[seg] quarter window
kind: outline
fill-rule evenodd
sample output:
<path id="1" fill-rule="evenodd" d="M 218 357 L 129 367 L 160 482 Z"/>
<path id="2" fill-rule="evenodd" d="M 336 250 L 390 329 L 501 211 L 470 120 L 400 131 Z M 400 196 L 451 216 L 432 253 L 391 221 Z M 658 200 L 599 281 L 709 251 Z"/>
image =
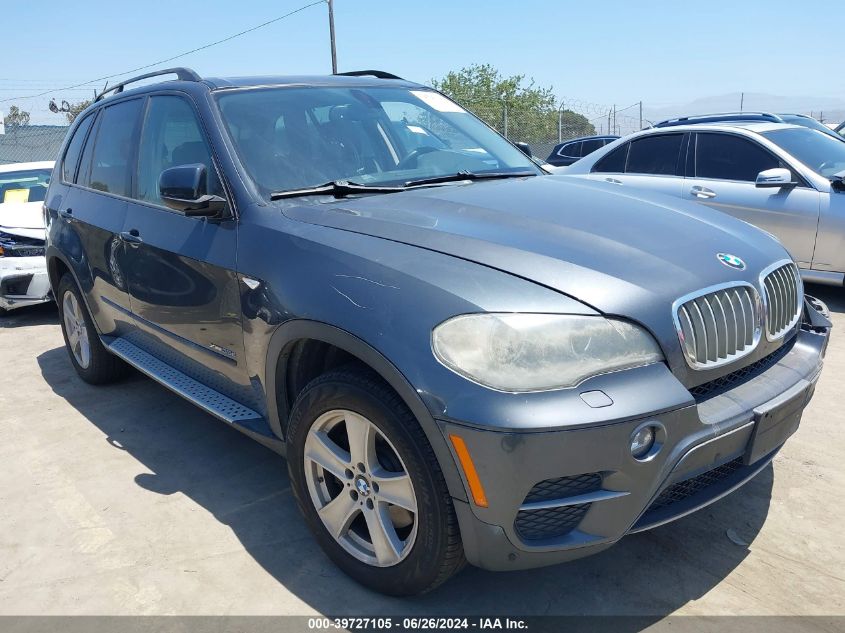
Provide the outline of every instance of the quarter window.
<path id="1" fill-rule="evenodd" d="M 162 203 L 159 193 L 158 183 L 161 172 L 171 167 L 190 164 L 203 164 L 206 168 L 209 193 L 220 195 L 221 190 L 211 158 L 211 153 L 193 109 L 184 98 L 173 96 L 156 96 L 150 100 L 141 137 L 138 164 L 138 199 L 158 204 Z"/>
<path id="2" fill-rule="evenodd" d="M 625 169 L 625 173 L 659 175 L 676 175 L 679 155 L 683 134 L 671 134 L 669 135 L 656 135 L 646 136 L 632 141 Z"/>
<path id="3" fill-rule="evenodd" d="M 705 134 L 701 133 L 697 135 L 696 152 L 696 177 L 754 182 L 759 172 L 781 166 L 780 161 L 768 151 L 749 140 L 729 134 Z"/>
<path id="4" fill-rule="evenodd" d="M 92 151 L 90 171 L 83 183 L 80 173 L 80 182 L 93 189 L 128 197 L 131 186 L 131 166 L 134 142 L 134 134 L 142 102 L 139 98 L 130 101 L 122 102 L 106 108 L 101 117 Z"/>
<path id="5" fill-rule="evenodd" d="M 95 116 L 87 116 L 80 124 L 77 128 L 66 150 L 62 166 L 62 179 L 66 182 L 70 183 L 74 181 L 76 174 L 76 170 L 85 140 L 93 122 Z"/>

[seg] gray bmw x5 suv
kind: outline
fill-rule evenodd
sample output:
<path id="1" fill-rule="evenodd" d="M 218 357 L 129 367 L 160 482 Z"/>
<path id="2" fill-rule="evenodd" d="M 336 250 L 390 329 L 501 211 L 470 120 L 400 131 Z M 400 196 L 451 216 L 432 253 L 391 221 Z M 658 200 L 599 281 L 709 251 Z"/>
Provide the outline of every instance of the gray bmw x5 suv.
<path id="1" fill-rule="evenodd" d="M 830 329 L 823 304 L 804 295 L 798 270 L 782 246 L 763 231 L 702 206 L 551 176 L 462 107 L 429 88 L 375 70 L 331 76 L 204 79 L 180 67 L 174 79 L 129 89 L 125 81 L 101 96 L 77 118 L 64 143 L 47 194 L 47 261 L 70 360 L 81 379 L 96 385 L 120 379 L 130 365 L 287 458 L 292 488 L 308 526 L 327 555 L 349 575 L 377 591 L 407 595 L 430 590 L 469 562 L 488 570 L 512 570 L 556 563 L 600 551 L 627 534 L 665 523 L 703 507 L 745 483 L 767 465 L 796 428 L 819 376 Z"/>

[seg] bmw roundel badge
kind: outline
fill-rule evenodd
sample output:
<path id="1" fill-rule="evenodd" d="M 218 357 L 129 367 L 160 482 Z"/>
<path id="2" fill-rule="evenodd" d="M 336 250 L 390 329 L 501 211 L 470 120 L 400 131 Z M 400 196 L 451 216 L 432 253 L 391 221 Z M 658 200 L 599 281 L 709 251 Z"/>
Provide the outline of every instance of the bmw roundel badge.
<path id="1" fill-rule="evenodd" d="M 730 254 L 722 253 L 718 253 L 717 258 L 720 262 L 726 266 L 739 270 L 744 270 L 746 266 L 745 262 L 740 258 L 734 255 Z"/>

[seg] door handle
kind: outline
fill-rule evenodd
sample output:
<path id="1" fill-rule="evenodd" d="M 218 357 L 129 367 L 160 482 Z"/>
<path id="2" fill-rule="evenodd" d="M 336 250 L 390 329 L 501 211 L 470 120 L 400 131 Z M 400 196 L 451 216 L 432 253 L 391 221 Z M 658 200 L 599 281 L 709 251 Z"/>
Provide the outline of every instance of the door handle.
<path id="1" fill-rule="evenodd" d="M 70 208 L 66 208 L 68 209 L 60 210 L 59 212 L 59 216 L 66 219 L 72 219 L 73 210 Z"/>
<path id="2" fill-rule="evenodd" d="M 141 238 L 138 229 L 131 229 L 130 231 L 122 232 L 119 235 L 122 240 L 127 243 L 132 244 L 139 244 L 143 243 L 143 239 Z"/>
<path id="3" fill-rule="evenodd" d="M 707 199 L 716 197 L 716 192 L 708 188 L 700 186 L 693 186 L 690 191 L 691 195 L 698 197 L 698 198 Z"/>
<path id="4" fill-rule="evenodd" d="M 605 181 L 612 184 L 620 185 L 624 184 L 619 180 L 611 177 L 607 177 L 606 179 L 605 177 Z"/>

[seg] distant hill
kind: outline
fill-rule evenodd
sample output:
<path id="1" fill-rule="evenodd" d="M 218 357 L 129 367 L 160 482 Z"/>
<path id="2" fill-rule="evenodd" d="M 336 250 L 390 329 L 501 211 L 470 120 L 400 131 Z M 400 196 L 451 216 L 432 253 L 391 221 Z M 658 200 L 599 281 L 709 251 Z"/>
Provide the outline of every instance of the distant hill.
<path id="1" fill-rule="evenodd" d="M 792 113 L 811 114 L 817 118 L 821 116 L 826 123 L 845 121 L 845 98 L 801 96 L 783 96 L 760 93 L 745 93 L 743 109 L 747 111 L 764 111 L 778 113 Z M 643 117 L 654 122 L 670 118 L 689 115 L 736 111 L 740 111 L 741 93 L 731 93 L 722 95 L 703 97 L 686 104 L 656 108 L 644 106 Z"/>

